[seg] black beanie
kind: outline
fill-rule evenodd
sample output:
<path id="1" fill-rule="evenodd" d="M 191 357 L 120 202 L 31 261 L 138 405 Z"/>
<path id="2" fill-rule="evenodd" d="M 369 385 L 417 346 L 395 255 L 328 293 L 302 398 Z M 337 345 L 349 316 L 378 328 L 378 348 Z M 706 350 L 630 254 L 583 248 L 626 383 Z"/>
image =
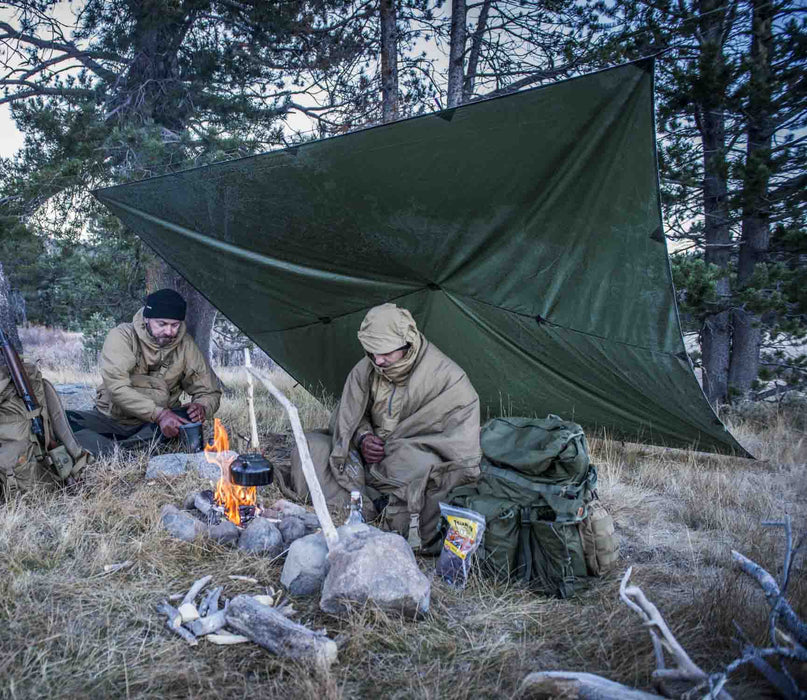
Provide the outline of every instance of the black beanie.
<path id="1" fill-rule="evenodd" d="M 184 321 L 186 314 L 186 302 L 182 296 L 174 290 L 166 288 L 157 291 L 147 296 L 143 313 L 143 318 L 157 318 Z"/>

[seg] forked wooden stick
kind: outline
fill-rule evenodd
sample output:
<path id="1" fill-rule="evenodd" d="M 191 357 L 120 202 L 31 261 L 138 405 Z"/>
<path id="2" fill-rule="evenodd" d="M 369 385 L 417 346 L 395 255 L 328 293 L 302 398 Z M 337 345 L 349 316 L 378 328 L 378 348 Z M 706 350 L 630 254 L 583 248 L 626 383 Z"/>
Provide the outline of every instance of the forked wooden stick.
<path id="1" fill-rule="evenodd" d="M 685 680 L 703 683 L 709 681 L 709 676 L 698 666 L 694 663 L 672 633 L 657 607 L 649 600 L 638 586 L 628 585 L 633 567 L 629 567 L 620 583 L 620 599 L 643 618 L 653 641 L 654 648 L 656 652 L 657 668 L 652 675 L 655 681 Z M 731 700 L 731 695 L 721 688 L 726 678 L 722 678 L 722 682 L 718 681 L 718 686 L 706 697 L 713 697 L 722 700 Z M 663 653 L 659 646 L 673 657 L 677 668 L 669 669 L 663 667 Z"/>
<path id="2" fill-rule="evenodd" d="M 304 476 L 312 498 L 313 506 L 322 528 L 329 550 L 333 548 L 338 541 L 338 535 L 333 523 L 309 452 L 307 443 L 299 417 L 297 409 L 283 393 L 279 391 L 269 379 L 252 367 L 247 370 L 260 381 L 270 393 L 284 408 L 289 418 L 301 461 Z"/>

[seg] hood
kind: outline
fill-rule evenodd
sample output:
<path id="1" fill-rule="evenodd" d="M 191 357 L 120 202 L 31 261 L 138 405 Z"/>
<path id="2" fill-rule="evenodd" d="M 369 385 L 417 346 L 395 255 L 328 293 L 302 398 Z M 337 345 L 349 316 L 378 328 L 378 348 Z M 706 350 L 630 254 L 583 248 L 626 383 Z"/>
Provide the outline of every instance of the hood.
<path id="1" fill-rule="evenodd" d="M 359 340 L 370 358 L 374 371 L 391 382 L 398 384 L 406 380 L 415 365 L 424 341 L 410 312 L 391 303 L 387 303 L 373 308 L 367 314 L 362 322 L 358 335 Z M 401 360 L 385 368 L 378 367 L 372 360 L 372 353 L 385 354 L 400 348 L 409 343 L 411 348 Z"/>

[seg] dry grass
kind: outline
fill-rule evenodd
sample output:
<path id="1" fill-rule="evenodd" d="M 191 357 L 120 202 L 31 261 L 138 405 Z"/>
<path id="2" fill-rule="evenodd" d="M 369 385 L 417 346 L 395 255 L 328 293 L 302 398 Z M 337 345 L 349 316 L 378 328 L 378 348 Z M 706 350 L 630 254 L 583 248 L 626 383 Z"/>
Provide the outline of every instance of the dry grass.
<path id="1" fill-rule="evenodd" d="M 15 698 L 87 697 L 221 698 L 278 697 L 330 699 L 343 697 L 440 698 L 510 697 L 526 673 L 544 668 L 596 672 L 618 681 L 647 688 L 653 664 L 652 647 L 636 616 L 617 600 L 618 579 L 625 567 L 634 565 L 634 579 L 657 605 L 697 663 L 714 672 L 736 655 L 732 620 L 737 620 L 754 639 L 763 639 L 766 608 L 761 594 L 730 567 L 730 549 L 737 548 L 777 573 L 782 561 L 782 534 L 760 527 L 760 519 L 789 513 L 802 529 L 807 519 L 804 413 L 773 408 L 756 415 L 727 415 L 736 434 L 756 447 L 760 462 L 622 444 L 603 436 L 591 441 L 594 458 L 600 466 L 600 496 L 616 517 L 624 551 L 621 570 L 605 579 L 587 581 L 573 601 L 555 601 L 475 576 L 466 592 L 457 592 L 435 581 L 429 618 L 409 623 L 368 608 L 342 620 L 322 614 L 313 600 L 296 601 L 302 620 L 327 631 L 340 642 L 340 661 L 329 674 L 319 674 L 275 658 L 256 646 L 218 647 L 202 642 L 194 649 L 166 632 L 152 607 L 161 597 L 186 589 L 194 579 L 210 572 L 229 595 L 258 588 L 228 580 L 229 573 L 252 575 L 263 585 L 278 586 L 281 565 L 212 544 L 190 545 L 170 539 L 158 526 L 158 511 L 164 503 L 178 503 L 201 483 L 196 476 L 145 483 L 146 458 L 117 456 L 92 467 L 79 494 L 35 493 L 0 509 L 0 696 Z M 232 431 L 247 434 L 243 375 L 226 369 L 221 376 L 228 387 L 219 416 Z M 307 427 L 324 426 L 329 412 L 279 373 L 276 378 L 295 400 Z M 285 419 L 257 388 L 259 424 L 266 433 L 285 429 Z M 761 697 L 767 691 L 752 673 L 739 673 L 729 687 L 736 697 Z M 792 603 L 807 616 L 807 584 L 800 574 L 791 587 Z M 103 565 L 132 559 L 134 567 L 105 577 Z M 268 489 L 265 501 L 278 495 Z"/>

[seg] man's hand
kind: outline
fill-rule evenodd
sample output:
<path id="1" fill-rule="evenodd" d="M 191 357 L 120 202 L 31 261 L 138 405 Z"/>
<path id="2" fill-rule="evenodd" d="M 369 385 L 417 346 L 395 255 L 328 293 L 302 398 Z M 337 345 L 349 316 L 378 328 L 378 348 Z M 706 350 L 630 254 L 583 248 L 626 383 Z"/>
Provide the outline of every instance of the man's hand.
<path id="1" fill-rule="evenodd" d="M 378 437 L 372 434 L 368 434 L 362 439 L 360 448 L 364 460 L 369 464 L 374 464 L 379 462 L 385 457 L 384 441 Z"/>
<path id="2" fill-rule="evenodd" d="M 180 426 L 189 422 L 183 418 L 182 418 L 169 409 L 165 409 L 158 415 L 157 422 L 161 431 L 165 437 L 174 438 L 178 436 Z"/>
<path id="3" fill-rule="evenodd" d="M 185 408 L 192 422 L 204 422 L 206 415 L 205 408 L 202 404 L 198 403 L 191 403 L 184 407 Z"/>

